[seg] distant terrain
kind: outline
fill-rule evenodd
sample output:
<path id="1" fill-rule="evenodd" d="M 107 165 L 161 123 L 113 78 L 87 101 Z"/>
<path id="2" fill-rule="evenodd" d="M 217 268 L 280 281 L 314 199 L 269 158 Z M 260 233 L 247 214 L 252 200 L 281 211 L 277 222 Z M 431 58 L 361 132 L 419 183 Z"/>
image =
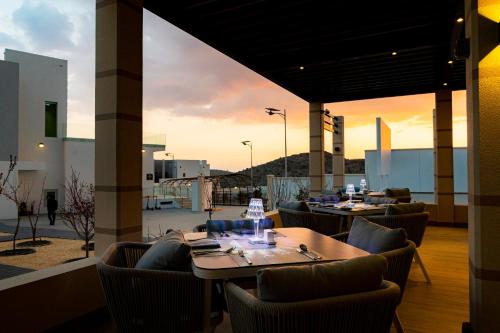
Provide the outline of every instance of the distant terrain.
<path id="1" fill-rule="evenodd" d="M 218 176 L 232 174 L 233 172 L 226 170 L 214 169 L 210 169 L 210 176 Z"/>
<path id="2" fill-rule="evenodd" d="M 266 175 L 284 176 L 284 158 L 279 158 L 260 165 L 254 166 L 253 170 L 254 182 L 257 185 L 264 186 L 267 184 Z M 303 177 L 308 176 L 309 164 L 309 153 L 300 153 L 288 157 L 288 176 L 293 177 Z M 345 164 L 346 167 L 345 174 L 365 174 L 365 159 L 351 159 L 353 160 L 346 159 Z M 326 173 L 329 174 L 332 172 L 332 156 L 330 152 L 325 152 L 325 163 Z M 250 169 L 249 168 L 239 171 L 239 172 L 250 176 Z M 221 170 L 211 170 L 211 176 L 213 171 L 216 172 L 228 172 Z"/>

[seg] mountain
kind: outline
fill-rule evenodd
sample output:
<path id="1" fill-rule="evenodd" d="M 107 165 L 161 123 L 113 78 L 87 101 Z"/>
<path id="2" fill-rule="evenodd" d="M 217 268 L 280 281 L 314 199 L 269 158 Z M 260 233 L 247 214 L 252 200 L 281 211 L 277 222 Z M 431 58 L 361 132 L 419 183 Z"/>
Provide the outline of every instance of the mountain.
<path id="1" fill-rule="evenodd" d="M 215 169 L 210 169 L 210 176 L 219 176 L 226 175 L 234 173 L 233 172 L 225 170 Z"/>
<path id="2" fill-rule="evenodd" d="M 267 184 L 266 175 L 284 176 L 284 158 L 279 158 L 272 161 L 259 165 L 253 167 L 253 171 L 254 183 L 257 185 L 264 186 Z M 287 162 L 288 166 L 288 176 L 293 177 L 303 177 L 308 176 L 309 164 L 309 153 L 302 153 L 289 156 Z M 351 159 L 353 160 L 345 159 L 345 174 L 365 174 L 365 159 Z M 332 156 L 330 152 L 325 152 L 325 173 L 330 174 L 332 171 Z M 250 169 L 249 168 L 239 171 L 239 173 L 250 175 Z"/>

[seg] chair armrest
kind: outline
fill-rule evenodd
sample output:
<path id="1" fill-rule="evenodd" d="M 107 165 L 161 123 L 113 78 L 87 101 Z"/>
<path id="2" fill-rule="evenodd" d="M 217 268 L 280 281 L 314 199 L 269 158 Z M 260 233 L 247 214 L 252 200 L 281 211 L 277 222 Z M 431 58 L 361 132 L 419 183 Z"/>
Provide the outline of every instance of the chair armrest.
<path id="1" fill-rule="evenodd" d="M 330 235 L 331 238 L 344 242 L 346 242 L 349 234 L 348 230 L 347 232 L 344 232 L 333 235 Z"/>

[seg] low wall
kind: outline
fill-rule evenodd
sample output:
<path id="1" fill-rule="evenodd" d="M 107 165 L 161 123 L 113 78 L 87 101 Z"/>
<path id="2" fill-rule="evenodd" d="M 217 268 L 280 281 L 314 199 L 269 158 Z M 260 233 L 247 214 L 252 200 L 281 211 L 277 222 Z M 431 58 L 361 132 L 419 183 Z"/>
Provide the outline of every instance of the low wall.
<path id="1" fill-rule="evenodd" d="M 104 307 L 106 303 L 96 269 L 96 258 L 90 258 L 41 270 L 6 279 L 0 280 L 0 294 L 1 332 L 39 332 L 50 329 Z"/>

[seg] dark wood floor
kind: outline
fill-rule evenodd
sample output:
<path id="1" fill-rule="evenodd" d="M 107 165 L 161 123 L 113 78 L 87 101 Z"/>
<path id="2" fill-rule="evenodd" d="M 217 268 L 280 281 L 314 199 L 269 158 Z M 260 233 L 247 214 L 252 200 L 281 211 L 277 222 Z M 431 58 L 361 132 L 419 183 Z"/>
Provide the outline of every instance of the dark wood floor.
<path id="1" fill-rule="evenodd" d="M 468 254 L 467 229 L 438 227 L 427 227 L 425 238 L 419 251 L 432 280 L 431 284 L 426 283 L 422 273 L 416 263 L 412 268 L 403 301 L 398 310 L 399 316 L 407 333 L 460 332 L 462 322 L 469 320 L 468 271 Z"/>

